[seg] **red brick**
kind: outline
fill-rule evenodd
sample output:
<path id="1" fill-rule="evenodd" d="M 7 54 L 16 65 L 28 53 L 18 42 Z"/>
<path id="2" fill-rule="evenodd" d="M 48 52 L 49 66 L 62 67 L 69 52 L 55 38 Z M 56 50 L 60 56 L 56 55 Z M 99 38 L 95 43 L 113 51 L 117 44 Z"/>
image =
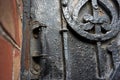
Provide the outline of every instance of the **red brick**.
<path id="1" fill-rule="evenodd" d="M 20 60 L 21 58 L 20 51 L 19 51 L 16 49 L 14 49 L 13 54 L 13 79 L 15 80 L 19 80 L 20 76 Z"/>
<path id="2" fill-rule="evenodd" d="M 12 80 L 12 70 L 13 60 L 12 56 L 13 48 L 11 44 L 6 40 L 2 37 L 0 35 L 0 72 L 1 70 L 0 76 L 0 80 Z"/>

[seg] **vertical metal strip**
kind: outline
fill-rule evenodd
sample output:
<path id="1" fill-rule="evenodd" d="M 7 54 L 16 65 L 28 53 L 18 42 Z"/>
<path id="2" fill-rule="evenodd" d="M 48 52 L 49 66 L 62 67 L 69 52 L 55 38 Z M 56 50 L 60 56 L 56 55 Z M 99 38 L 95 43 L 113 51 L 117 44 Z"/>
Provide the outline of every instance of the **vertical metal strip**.
<path id="1" fill-rule="evenodd" d="M 63 54 L 64 60 L 63 58 L 64 62 L 63 60 L 64 66 L 64 80 L 70 80 L 71 72 L 70 71 L 69 58 L 68 44 L 68 35 L 67 30 L 68 32 L 67 28 L 67 24 L 63 16 L 62 17 L 62 30 L 61 28 L 62 37 L 63 41 L 62 39 L 63 43 Z"/>
<path id="2" fill-rule="evenodd" d="M 103 69 L 102 64 L 102 59 L 101 61 L 103 53 L 102 54 L 101 43 L 99 40 L 97 43 L 97 64 L 98 72 L 98 76 L 99 78 L 103 78 L 103 75 L 102 72 L 103 74 L 102 69 L 103 71 L 102 67 Z M 98 19 L 98 2 L 97 1 L 99 0 L 92 0 L 93 14 L 94 19 L 97 21 L 96 19 Z M 95 28 L 95 33 L 99 35 L 101 35 L 101 28 L 98 24 L 94 24 Z"/>
<path id="3" fill-rule="evenodd" d="M 23 0 L 23 22 L 22 20 L 23 24 L 22 30 L 23 36 L 22 43 L 22 47 L 21 62 L 21 69 L 20 80 L 30 80 L 29 77 L 30 79 L 29 72 L 29 59 L 30 55 L 29 57 L 30 53 L 29 55 L 30 45 L 29 47 L 30 43 L 30 31 L 29 33 L 30 29 L 30 25 L 29 27 L 30 19 L 30 6 L 31 0 Z"/>
<path id="4" fill-rule="evenodd" d="M 40 79 L 38 80 L 42 80 L 42 77 L 44 76 L 44 72 L 46 67 L 45 63 L 46 65 L 46 60 L 47 50 L 47 46 L 46 41 L 47 43 L 46 38 L 46 28 L 45 27 L 41 27 L 41 42 L 42 50 L 40 62 L 40 67 L 41 65 L 42 70 L 40 74 Z"/>

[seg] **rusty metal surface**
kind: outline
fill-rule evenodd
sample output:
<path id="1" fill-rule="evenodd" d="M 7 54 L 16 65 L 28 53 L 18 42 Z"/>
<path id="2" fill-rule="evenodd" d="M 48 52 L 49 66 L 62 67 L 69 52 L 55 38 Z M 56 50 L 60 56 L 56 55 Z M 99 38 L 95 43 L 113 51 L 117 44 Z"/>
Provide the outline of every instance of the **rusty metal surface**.
<path id="1" fill-rule="evenodd" d="M 28 80 L 83 80 L 119 80 L 120 78 L 120 32 L 119 34 L 120 26 L 120 1 L 118 0 L 31 0 L 31 3 L 29 3 L 29 7 L 27 6 L 28 10 L 30 9 L 29 13 L 30 27 L 29 25 L 30 39 L 30 44 L 29 49 L 30 47 L 30 52 L 24 54 L 28 54 L 30 55 L 28 59 L 29 63 L 28 75 Z"/>
<path id="2" fill-rule="evenodd" d="M 23 80 L 30 80 L 29 77 L 29 73 L 30 59 L 30 55 L 29 57 L 30 53 L 30 24 L 29 26 L 30 22 L 30 0 L 23 0 L 23 23 L 22 32 L 23 34 L 22 47 L 21 62 L 21 73 L 20 77 L 21 75 L 20 79 Z"/>

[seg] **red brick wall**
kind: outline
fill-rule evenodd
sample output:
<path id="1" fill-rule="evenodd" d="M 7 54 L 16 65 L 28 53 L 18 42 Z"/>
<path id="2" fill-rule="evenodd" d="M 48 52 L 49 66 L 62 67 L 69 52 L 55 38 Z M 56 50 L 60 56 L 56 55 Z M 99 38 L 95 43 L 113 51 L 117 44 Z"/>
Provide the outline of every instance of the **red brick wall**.
<path id="1" fill-rule="evenodd" d="M 22 33 L 21 31 L 22 29 L 21 17 L 22 13 L 22 3 L 21 1 L 23 0 L 0 0 L 0 80 L 19 80 L 20 74 L 20 63 L 21 53 L 21 49 Z"/>

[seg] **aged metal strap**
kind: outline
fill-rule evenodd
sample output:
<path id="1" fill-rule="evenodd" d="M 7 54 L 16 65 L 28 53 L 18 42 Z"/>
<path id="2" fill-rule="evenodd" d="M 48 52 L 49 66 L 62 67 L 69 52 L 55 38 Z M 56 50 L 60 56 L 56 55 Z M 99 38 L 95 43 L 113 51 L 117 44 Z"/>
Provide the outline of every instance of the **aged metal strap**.
<path id="1" fill-rule="evenodd" d="M 64 64 L 64 80 L 70 80 L 70 76 L 72 74 L 68 71 L 70 71 L 69 59 L 69 55 L 68 44 L 68 34 L 67 30 L 68 32 L 67 25 L 63 16 L 62 17 L 62 29 L 60 31 L 61 35 L 62 33 L 63 41 L 63 50 Z"/>

